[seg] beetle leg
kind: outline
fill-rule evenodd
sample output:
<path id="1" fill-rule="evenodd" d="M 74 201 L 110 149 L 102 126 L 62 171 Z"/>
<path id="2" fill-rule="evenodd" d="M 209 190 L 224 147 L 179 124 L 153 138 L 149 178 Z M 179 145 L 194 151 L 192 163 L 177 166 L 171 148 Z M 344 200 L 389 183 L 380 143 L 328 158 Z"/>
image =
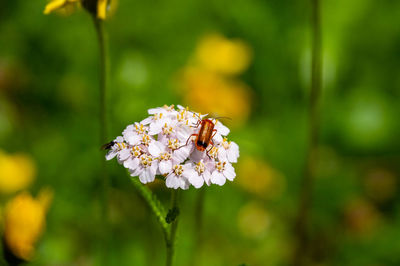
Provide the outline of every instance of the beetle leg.
<path id="1" fill-rule="evenodd" d="M 198 128 L 201 123 L 201 120 L 198 120 L 196 123 L 192 124 L 192 127 L 194 127 Z"/>
<path id="2" fill-rule="evenodd" d="M 211 148 L 210 148 L 206 150 L 206 155 L 210 158 L 208 159 L 212 160 L 211 156 L 209 155 L 209 151 L 211 151 L 214 146 L 214 144 L 211 139 L 210 142 Z"/>
<path id="3" fill-rule="evenodd" d="M 198 136 L 198 134 L 191 134 L 188 138 L 186 142 L 186 144 L 181 146 L 174 150 L 177 150 L 185 146 L 187 146 L 192 136 Z"/>
<path id="4" fill-rule="evenodd" d="M 213 129 L 213 133 L 211 137 L 211 142 L 213 138 L 216 134 L 217 132 L 217 130 L 216 129 Z"/>

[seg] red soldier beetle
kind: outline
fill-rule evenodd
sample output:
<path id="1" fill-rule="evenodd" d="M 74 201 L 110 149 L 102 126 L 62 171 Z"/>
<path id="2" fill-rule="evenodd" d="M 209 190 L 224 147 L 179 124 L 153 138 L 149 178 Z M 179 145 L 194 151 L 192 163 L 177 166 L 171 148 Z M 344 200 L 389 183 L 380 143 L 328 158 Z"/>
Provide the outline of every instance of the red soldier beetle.
<path id="1" fill-rule="evenodd" d="M 197 115 L 199 119 L 197 122 L 194 126 L 198 128 L 200 126 L 199 132 L 194 134 L 190 135 L 185 145 L 184 144 L 185 147 L 194 135 L 196 137 L 194 141 L 194 142 L 196 149 L 202 152 L 206 150 L 206 153 L 209 158 L 211 156 L 207 153 L 214 147 L 214 144 L 212 140 L 216 133 L 217 133 L 217 129 L 214 128 L 216 123 L 217 123 L 219 118 L 224 118 L 231 119 L 228 117 L 222 117 L 214 118 L 215 122 L 211 121 L 213 120 L 209 118 L 202 119 L 199 115 L 195 113 L 196 117 Z M 207 148 L 211 143 L 211 148 L 207 149 Z"/>

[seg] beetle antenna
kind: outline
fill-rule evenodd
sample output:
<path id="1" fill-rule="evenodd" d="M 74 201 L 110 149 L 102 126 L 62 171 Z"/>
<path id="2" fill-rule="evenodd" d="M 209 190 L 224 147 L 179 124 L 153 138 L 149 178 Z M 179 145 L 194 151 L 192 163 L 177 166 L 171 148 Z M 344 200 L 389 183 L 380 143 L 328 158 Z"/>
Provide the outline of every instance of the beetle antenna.
<path id="1" fill-rule="evenodd" d="M 214 119 L 226 119 L 232 121 L 232 118 L 224 116 L 219 116 L 221 117 L 214 117 Z"/>

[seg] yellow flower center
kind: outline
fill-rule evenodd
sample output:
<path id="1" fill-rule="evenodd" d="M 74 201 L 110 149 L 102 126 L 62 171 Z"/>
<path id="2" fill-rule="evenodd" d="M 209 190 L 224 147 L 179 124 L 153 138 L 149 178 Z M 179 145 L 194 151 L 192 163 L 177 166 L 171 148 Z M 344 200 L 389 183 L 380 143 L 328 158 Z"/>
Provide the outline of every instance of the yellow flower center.
<path id="1" fill-rule="evenodd" d="M 181 176 L 183 173 L 183 169 L 182 165 L 174 165 L 173 170 L 176 176 Z"/>
<path id="2" fill-rule="evenodd" d="M 158 113 L 154 115 L 153 118 L 155 121 L 162 119 L 163 113 Z"/>
<path id="3" fill-rule="evenodd" d="M 174 105 L 173 104 L 170 106 L 164 105 L 163 108 L 168 111 L 173 111 L 174 109 Z"/>
<path id="4" fill-rule="evenodd" d="M 229 149 L 231 142 L 226 139 L 228 138 L 224 138 L 222 143 L 222 147 L 223 146 L 225 150 Z"/>
<path id="5" fill-rule="evenodd" d="M 170 159 L 171 158 L 171 154 L 166 152 L 167 153 L 161 153 L 159 159 L 159 160 L 163 160 L 166 161 Z"/>
<path id="6" fill-rule="evenodd" d="M 197 163 L 195 167 L 195 171 L 197 171 L 200 176 L 205 170 L 205 166 L 201 161 Z"/>
<path id="7" fill-rule="evenodd" d="M 218 148 L 214 146 L 215 147 L 212 147 L 210 151 L 209 150 L 208 154 L 211 158 L 216 159 L 218 155 Z"/>
<path id="8" fill-rule="evenodd" d="M 135 124 L 135 131 L 140 134 L 144 134 L 146 130 L 146 127 L 143 126 L 143 124 Z"/>
<path id="9" fill-rule="evenodd" d="M 173 150 L 177 149 L 178 147 L 179 149 L 179 143 L 178 139 L 169 139 L 168 142 L 168 148 L 172 149 Z"/>
<path id="10" fill-rule="evenodd" d="M 143 134 L 142 141 L 144 145 L 148 146 L 151 140 L 149 135 L 145 134 Z"/>
<path id="11" fill-rule="evenodd" d="M 125 148 L 126 148 L 126 144 L 122 142 L 123 143 L 116 143 L 118 147 L 119 150 L 121 150 Z"/>
<path id="12" fill-rule="evenodd" d="M 177 120 L 180 122 L 184 122 L 188 120 L 186 118 L 187 114 L 187 110 L 185 109 L 181 110 L 177 115 Z"/>
<path id="13" fill-rule="evenodd" d="M 162 129 L 162 130 L 165 136 L 166 135 L 171 135 L 173 131 L 173 127 L 168 125 L 167 124 L 166 122 L 164 126 Z"/>
<path id="14" fill-rule="evenodd" d="M 152 157 L 149 156 L 144 154 L 144 156 L 143 154 L 140 158 L 140 162 L 144 168 L 146 168 L 152 165 L 152 161 L 153 161 Z"/>
<path id="15" fill-rule="evenodd" d="M 142 152 L 140 147 L 139 146 L 135 146 L 133 147 L 132 148 L 132 152 L 131 150 L 132 155 L 136 157 L 137 159 L 141 154 Z"/>
<path id="16" fill-rule="evenodd" d="M 219 172 L 223 172 L 225 169 L 226 162 L 217 162 L 215 168 L 216 166 L 216 168 Z"/>

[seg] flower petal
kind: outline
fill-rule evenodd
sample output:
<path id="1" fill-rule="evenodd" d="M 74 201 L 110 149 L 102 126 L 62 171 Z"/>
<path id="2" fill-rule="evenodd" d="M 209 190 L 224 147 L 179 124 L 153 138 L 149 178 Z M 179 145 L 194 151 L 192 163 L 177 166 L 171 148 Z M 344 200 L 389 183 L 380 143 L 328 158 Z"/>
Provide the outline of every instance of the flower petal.
<path id="1" fill-rule="evenodd" d="M 106 17 L 107 1 L 108 0 L 98 0 L 97 5 L 97 16 L 99 19 L 103 19 L 103 21 Z"/>
<path id="2" fill-rule="evenodd" d="M 151 177 L 151 182 L 154 181 L 155 177 L 158 167 L 157 161 L 153 161 L 153 162 L 149 169 Z"/>
<path id="3" fill-rule="evenodd" d="M 137 158 L 132 157 L 130 158 L 129 158 L 123 163 L 124 167 L 130 169 L 130 170 L 134 170 L 138 167 L 139 163 L 139 159 Z"/>
<path id="4" fill-rule="evenodd" d="M 192 153 L 190 155 L 190 160 L 192 160 L 192 161 L 197 163 L 198 162 L 206 157 L 206 152 L 204 151 L 200 151 L 196 149 L 194 149 Z"/>
<path id="5" fill-rule="evenodd" d="M 131 155 L 130 150 L 126 149 L 122 149 L 118 154 L 118 158 L 120 161 L 124 161 L 125 160 Z"/>
<path id="6" fill-rule="evenodd" d="M 205 182 L 209 187 L 211 183 L 211 174 L 210 172 L 206 170 L 203 174 L 203 178 Z"/>
<path id="7" fill-rule="evenodd" d="M 217 132 L 213 138 L 213 140 L 214 144 L 218 144 L 222 142 L 223 140 L 223 139 L 220 133 L 217 131 Z"/>
<path id="8" fill-rule="evenodd" d="M 190 184 L 188 181 L 188 180 L 181 178 L 181 183 L 180 188 L 184 190 L 187 190 L 189 188 Z"/>
<path id="9" fill-rule="evenodd" d="M 44 12 L 44 14 L 48 14 L 62 7 L 63 7 L 66 2 L 66 0 L 54 0 L 50 2 L 46 5 Z"/>
<path id="10" fill-rule="evenodd" d="M 139 178 L 142 183 L 145 184 L 149 181 L 147 181 L 148 179 L 148 171 L 147 173 L 146 169 L 143 169 L 139 175 Z"/>
<path id="11" fill-rule="evenodd" d="M 118 151 L 116 150 L 111 150 L 106 154 L 105 158 L 106 156 L 106 160 L 110 160 L 114 158 L 118 153 Z"/>
<path id="12" fill-rule="evenodd" d="M 163 146 L 160 142 L 156 141 L 152 141 L 152 143 L 151 141 L 148 147 L 148 151 L 152 156 L 157 157 L 159 156 L 162 151 L 161 147 L 163 147 Z"/>
<path id="13" fill-rule="evenodd" d="M 148 114 L 152 115 L 158 113 L 160 113 L 162 110 L 162 108 L 158 107 L 156 108 L 154 108 L 148 109 Z"/>
<path id="14" fill-rule="evenodd" d="M 230 147 L 227 151 L 227 158 L 229 162 L 236 163 L 239 156 L 239 149 L 238 145 L 234 142 L 232 142 L 230 143 Z"/>
<path id="15" fill-rule="evenodd" d="M 188 182 L 194 186 L 195 188 L 199 188 L 204 184 L 204 180 L 201 175 L 200 177 L 197 171 L 196 171 L 192 168 L 188 168 L 189 166 L 193 167 L 193 164 L 185 164 L 186 168 L 183 175 L 187 178 Z"/>
<path id="16" fill-rule="evenodd" d="M 134 146 L 134 145 L 138 145 L 141 141 L 141 139 L 142 139 L 140 135 L 139 135 L 134 132 L 129 132 L 129 133 L 124 135 L 125 140 L 131 145 Z"/>
<path id="17" fill-rule="evenodd" d="M 118 143 L 124 142 L 124 140 L 122 136 L 117 136 L 119 137 L 115 137 L 117 138 L 113 141 L 116 142 L 120 142 Z"/>
<path id="18" fill-rule="evenodd" d="M 151 122 L 153 121 L 153 117 L 151 116 L 149 117 L 148 117 L 144 119 L 139 123 L 145 125 L 152 123 Z"/>
<path id="19" fill-rule="evenodd" d="M 230 164 L 226 164 L 225 166 L 225 170 L 224 170 L 223 174 L 228 180 L 233 181 L 234 177 L 235 179 L 236 174 L 234 169 Z"/>
<path id="20" fill-rule="evenodd" d="M 186 160 L 188 157 L 190 153 L 191 146 L 189 144 L 178 149 L 173 152 L 173 158 L 180 163 Z"/>
<path id="21" fill-rule="evenodd" d="M 212 173 L 211 178 L 211 183 L 216 184 L 221 186 L 225 184 L 226 180 L 226 179 L 223 174 L 216 170 Z"/>
<path id="22" fill-rule="evenodd" d="M 159 134 L 162 130 L 163 125 L 161 121 L 156 121 L 158 122 L 151 123 L 150 126 L 149 131 L 149 135 L 154 135 Z"/>
<path id="23" fill-rule="evenodd" d="M 221 146 L 218 150 L 218 156 L 219 160 L 223 161 L 227 161 L 228 160 L 227 157 L 227 150 L 226 150 L 222 147 Z"/>
<path id="24" fill-rule="evenodd" d="M 166 185 L 167 187 L 176 189 L 180 186 L 180 182 L 179 178 L 177 178 L 175 174 L 171 174 L 167 176 L 166 181 Z"/>
<path id="25" fill-rule="evenodd" d="M 215 128 L 216 128 L 218 133 L 224 136 L 227 136 L 228 135 L 230 131 L 229 128 L 228 128 L 219 121 L 218 120 L 215 124 Z"/>
<path id="26" fill-rule="evenodd" d="M 164 175 L 169 173 L 170 171 L 171 173 L 172 167 L 172 163 L 169 159 L 169 161 L 162 161 L 159 163 L 159 167 L 160 173 Z"/>

